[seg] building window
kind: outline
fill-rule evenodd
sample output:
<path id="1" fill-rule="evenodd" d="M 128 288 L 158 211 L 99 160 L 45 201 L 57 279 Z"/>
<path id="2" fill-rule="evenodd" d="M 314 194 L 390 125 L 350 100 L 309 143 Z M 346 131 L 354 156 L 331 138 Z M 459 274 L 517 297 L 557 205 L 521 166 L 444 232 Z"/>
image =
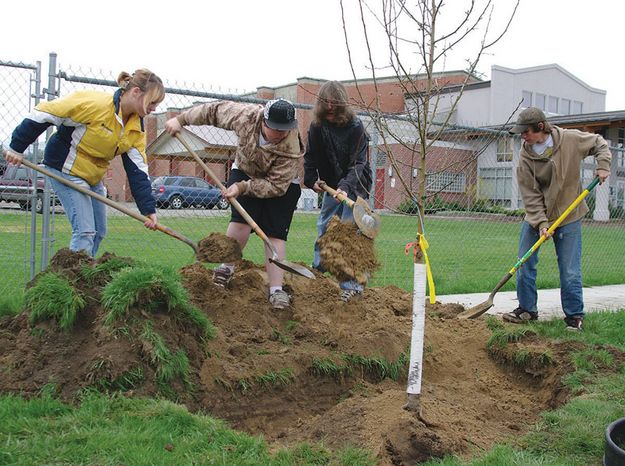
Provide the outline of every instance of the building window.
<path id="1" fill-rule="evenodd" d="M 573 101 L 572 104 L 572 114 L 579 114 L 583 113 L 583 103 L 579 101 Z"/>
<path id="2" fill-rule="evenodd" d="M 503 137 L 497 140 L 497 162 L 508 162 L 512 161 L 513 157 L 512 143 L 513 139 L 507 137 Z"/>
<path id="3" fill-rule="evenodd" d="M 538 109 L 545 110 L 546 108 L 546 95 L 542 94 L 536 94 L 536 98 L 535 107 L 540 108 Z"/>
<path id="4" fill-rule="evenodd" d="M 570 99 L 566 99 L 562 98 L 563 99 L 560 99 L 559 109 L 559 113 L 563 115 L 569 115 L 570 113 L 571 107 L 571 103 Z"/>
<path id="5" fill-rule="evenodd" d="M 548 99 L 548 106 L 547 111 L 551 113 L 558 113 L 558 98 L 553 96 L 549 96 Z"/>
<path id="6" fill-rule="evenodd" d="M 465 173 L 440 172 L 442 173 L 428 174 L 426 181 L 428 191 L 461 193 L 465 192 L 466 186 Z"/>
<path id="7" fill-rule="evenodd" d="M 501 205 L 510 206 L 511 202 L 512 174 L 512 168 L 481 168 L 479 171 L 479 197 L 491 200 L 496 203 Z"/>
<path id="8" fill-rule="evenodd" d="M 525 107 L 530 107 L 532 104 L 532 92 L 528 91 L 522 91 L 522 106 Z"/>

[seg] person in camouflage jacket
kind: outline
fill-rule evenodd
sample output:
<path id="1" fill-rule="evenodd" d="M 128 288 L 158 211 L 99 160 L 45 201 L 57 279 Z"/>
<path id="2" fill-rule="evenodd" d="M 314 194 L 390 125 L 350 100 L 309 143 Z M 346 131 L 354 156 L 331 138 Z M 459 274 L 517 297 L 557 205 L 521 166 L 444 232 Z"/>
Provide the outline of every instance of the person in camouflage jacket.
<path id="1" fill-rule="evenodd" d="M 271 100 L 264 106 L 252 104 L 222 101 L 213 102 L 193 107 L 166 122 L 165 131 L 174 136 L 186 125 L 210 125 L 235 132 L 238 138 L 234 161 L 224 196 L 230 199 L 235 197 L 266 234 L 278 253 L 278 259 L 284 259 L 286 254 L 286 241 L 291 222 L 301 191 L 297 175 L 304 152 L 304 146 L 298 131 L 294 105 L 284 99 Z M 269 279 L 269 300 L 274 308 L 281 309 L 289 306 L 291 297 L 282 289 L 284 271 L 269 261 L 272 252 L 265 247 L 267 272 Z M 243 250 L 253 229 L 236 210 L 232 209 L 231 220 L 225 235 L 236 239 Z M 213 279 L 216 285 L 227 287 L 234 273 L 234 264 L 222 264 L 214 270 Z"/>

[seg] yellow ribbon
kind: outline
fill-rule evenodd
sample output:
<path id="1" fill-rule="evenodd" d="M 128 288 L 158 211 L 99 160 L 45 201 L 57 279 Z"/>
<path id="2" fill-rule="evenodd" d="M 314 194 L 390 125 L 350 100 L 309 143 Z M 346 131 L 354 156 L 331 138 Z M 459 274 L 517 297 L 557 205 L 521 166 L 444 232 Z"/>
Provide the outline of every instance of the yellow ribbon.
<path id="1" fill-rule="evenodd" d="M 417 262 L 416 261 L 416 255 L 419 248 L 423 253 L 425 258 L 426 268 L 426 274 L 428 283 L 429 291 L 430 303 L 435 305 L 436 299 L 436 295 L 435 286 L 431 269 L 429 258 L 427 252 L 429 245 L 427 241 L 423 235 L 417 234 L 417 241 L 406 244 L 405 249 L 405 254 L 407 255 L 410 249 L 413 248 L 413 261 Z"/>

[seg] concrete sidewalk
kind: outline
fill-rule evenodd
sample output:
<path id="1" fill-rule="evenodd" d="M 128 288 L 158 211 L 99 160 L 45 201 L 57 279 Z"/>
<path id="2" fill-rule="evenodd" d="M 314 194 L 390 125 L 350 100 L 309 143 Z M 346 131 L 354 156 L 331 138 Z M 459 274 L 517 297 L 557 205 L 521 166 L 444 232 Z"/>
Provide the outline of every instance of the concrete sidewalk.
<path id="1" fill-rule="evenodd" d="M 609 285 L 605 286 L 588 287 L 583 289 L 585 312 L 625 309 L 625 285 Z M 560 302 L 560 289 L 538 290 L 538 299 L 539 319 L 544 320 L 564 317 Z M 494 306 L 486 313 L 497 315 L 512 311 L 518 306 L 516 291 L 500 292 L 494 296 Z M 487 300 L 490 292 L 484 293 L 447 295 L 437 296 L 436 299 L 442 303 L 460 303 L 466 308 L 470 308 Z"/>

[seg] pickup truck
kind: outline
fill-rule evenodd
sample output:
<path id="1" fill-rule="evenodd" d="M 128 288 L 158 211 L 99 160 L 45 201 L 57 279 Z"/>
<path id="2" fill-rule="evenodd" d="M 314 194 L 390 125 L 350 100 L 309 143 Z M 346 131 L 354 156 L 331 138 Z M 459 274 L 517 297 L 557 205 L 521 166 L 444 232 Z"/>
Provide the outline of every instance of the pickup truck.
<path id="1" fill-rule="evenodd" d="M 0 177 L 0 201 L 13 202 L 18 203 L 21 209 L 28 209 L 32 200 L 34 172 L 22 166 L 18 167 L 8 165 Z M 43 213 L 43 201 L 44 179 L 40 175 L 37 179 L 37 184 L 36 188 L 37 194 L 37 199 L 35 207 L 37 213 Z M 58 204 L 58 199 L 53 195 L 56 204 Z"/>

